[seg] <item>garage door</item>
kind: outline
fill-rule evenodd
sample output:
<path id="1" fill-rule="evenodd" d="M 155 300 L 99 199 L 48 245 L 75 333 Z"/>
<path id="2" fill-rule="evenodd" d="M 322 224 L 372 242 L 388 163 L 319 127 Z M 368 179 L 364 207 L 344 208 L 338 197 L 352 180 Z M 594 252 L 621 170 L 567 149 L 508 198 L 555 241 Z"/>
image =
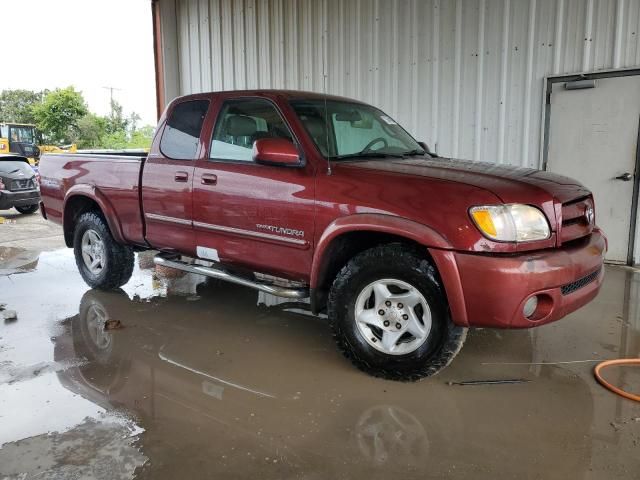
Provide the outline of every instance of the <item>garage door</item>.
<path id="1" fill-rule="evenodd" d="M 607 261 L 615 263 L 627 263 L 631 257 L 629 251 L 632 241 L 635 212 L 634 191 L 640 109 L 640 76 L 634 75 L 566 83 L 562 82 L 554 83 L 551 97 L 547 170 L 578 179 L 594 193 L 596 205 L 596 222 L 608 235 L 609 243 Z"/>

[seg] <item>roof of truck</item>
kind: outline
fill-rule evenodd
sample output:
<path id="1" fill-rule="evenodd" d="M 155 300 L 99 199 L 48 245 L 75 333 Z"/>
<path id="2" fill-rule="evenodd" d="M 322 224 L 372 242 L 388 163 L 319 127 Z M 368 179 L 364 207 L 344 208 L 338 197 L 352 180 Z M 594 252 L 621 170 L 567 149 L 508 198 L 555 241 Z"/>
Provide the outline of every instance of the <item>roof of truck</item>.
<path id="1" fill-rule="evenodd" d="M 201 98 L 204 96 L 216 95 L 233 97 L 234 96 L 254 96 L 277 97 L 284 97 L 290 99 L 322 99 L 342 101 L 347 101 L 357 103 L 363 103 L 363 102 L 347 97 L 332 95 L 315 92 L 297 90 L 275 89 L 257 89 L 255 90 L 235 90 L 221 91 L 205 92 L 196 94 L 192 94 L 179 97 L 180 99 L 197 98 Z"/>

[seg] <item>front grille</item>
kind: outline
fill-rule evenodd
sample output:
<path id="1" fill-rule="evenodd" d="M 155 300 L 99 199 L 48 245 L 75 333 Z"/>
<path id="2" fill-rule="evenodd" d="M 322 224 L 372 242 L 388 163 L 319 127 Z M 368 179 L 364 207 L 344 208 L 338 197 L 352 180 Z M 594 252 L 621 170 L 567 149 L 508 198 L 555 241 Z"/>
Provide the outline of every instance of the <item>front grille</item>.
<path id="1" fill-rule="evenodd" d="M 594 225 L 593 216 L 594 208 L 593 199 L 590 195 L 579 199 L 568 202 L 562 205 L 562 221 L 560 235 L 560 240 L 561 244 L 587 236 L 592 232 Z"/>
<path id="2" fill-rule="evenodd" d="M 568 295 L 584 287 L 594 281 L 598 276 L 601 270 L 599 269 L 583 277 L 578 280 L 571 283 L 565 285 L 561 287 L 561 291 L 562 295 Z"/>
<path id="3" fill-rule="evenodd" d="M 16 180 L 13 180 L 10 185 L 9 189 L 10 191 L 14 191 L 29 190 L 35 188 L 35 186 L 32 179 L 20 179 Z"/>

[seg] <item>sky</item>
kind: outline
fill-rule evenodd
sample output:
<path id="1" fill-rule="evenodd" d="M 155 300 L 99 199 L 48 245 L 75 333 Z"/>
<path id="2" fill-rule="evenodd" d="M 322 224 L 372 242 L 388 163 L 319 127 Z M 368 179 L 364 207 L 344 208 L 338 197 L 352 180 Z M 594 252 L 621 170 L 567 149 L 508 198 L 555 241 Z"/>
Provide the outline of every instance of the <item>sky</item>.
<path id="1" fill-rule="evenodd" d="M 108 113 L 110 92 L 105 87 L 114 87 L 113 98 L 123 105 L 125 115 L 134 111 L 142 117 L 141 124 L 156 125 L 155 80 L 153 53 L 153 39 L 150 0 L 0 0 L 1 23 L 0 37 L 3 53 L 0 63 L 0 90 L 11 89 L 41 90 L 72 86 L 81 91 L 91 111 L 103 115 Z"/>

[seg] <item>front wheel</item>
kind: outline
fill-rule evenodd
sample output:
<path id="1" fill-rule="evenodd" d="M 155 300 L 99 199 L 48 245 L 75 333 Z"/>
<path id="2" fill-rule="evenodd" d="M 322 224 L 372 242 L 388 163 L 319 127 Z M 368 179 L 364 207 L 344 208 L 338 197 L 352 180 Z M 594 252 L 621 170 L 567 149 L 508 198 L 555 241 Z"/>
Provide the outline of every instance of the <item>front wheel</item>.
<path id="1" fill-rule="evenodd" d="M 125 284 L 131 277 L 134 265 L 134 254 L 132 248 L 117 243 L 112 236 L 108 226 L 102 216 L 95 212 L 86 212 L 79 217 L 74 232 L 74 252 L 77 265 L 81 275 L 89 286 L 105 290 L 115 289 Z"/>
<path id="2" fill-rule="evenodd" d="M 34 205 L 21 206 L 17 206 L 15 207 L 18 212 L 22 214 L 31 214 L 35 213 L 38 209 L 38 204 L 32 204 Z"/>
<path id="3" fill-rule="evenodd" d="M 389 244 L 373 248 L 356 255 L 341 271 L 336 278 L 330 292 L 328 305 L 329 319 L 339 349 L 360 369 L 372 375 L 394 380 L 413 381 L 435 374 L 450 363 L 461 348 L 466 336 L 466 329 L 455 325 L 451 321 L 445 294 L 432 264 L 411 247 L 399 244 Z"/>

